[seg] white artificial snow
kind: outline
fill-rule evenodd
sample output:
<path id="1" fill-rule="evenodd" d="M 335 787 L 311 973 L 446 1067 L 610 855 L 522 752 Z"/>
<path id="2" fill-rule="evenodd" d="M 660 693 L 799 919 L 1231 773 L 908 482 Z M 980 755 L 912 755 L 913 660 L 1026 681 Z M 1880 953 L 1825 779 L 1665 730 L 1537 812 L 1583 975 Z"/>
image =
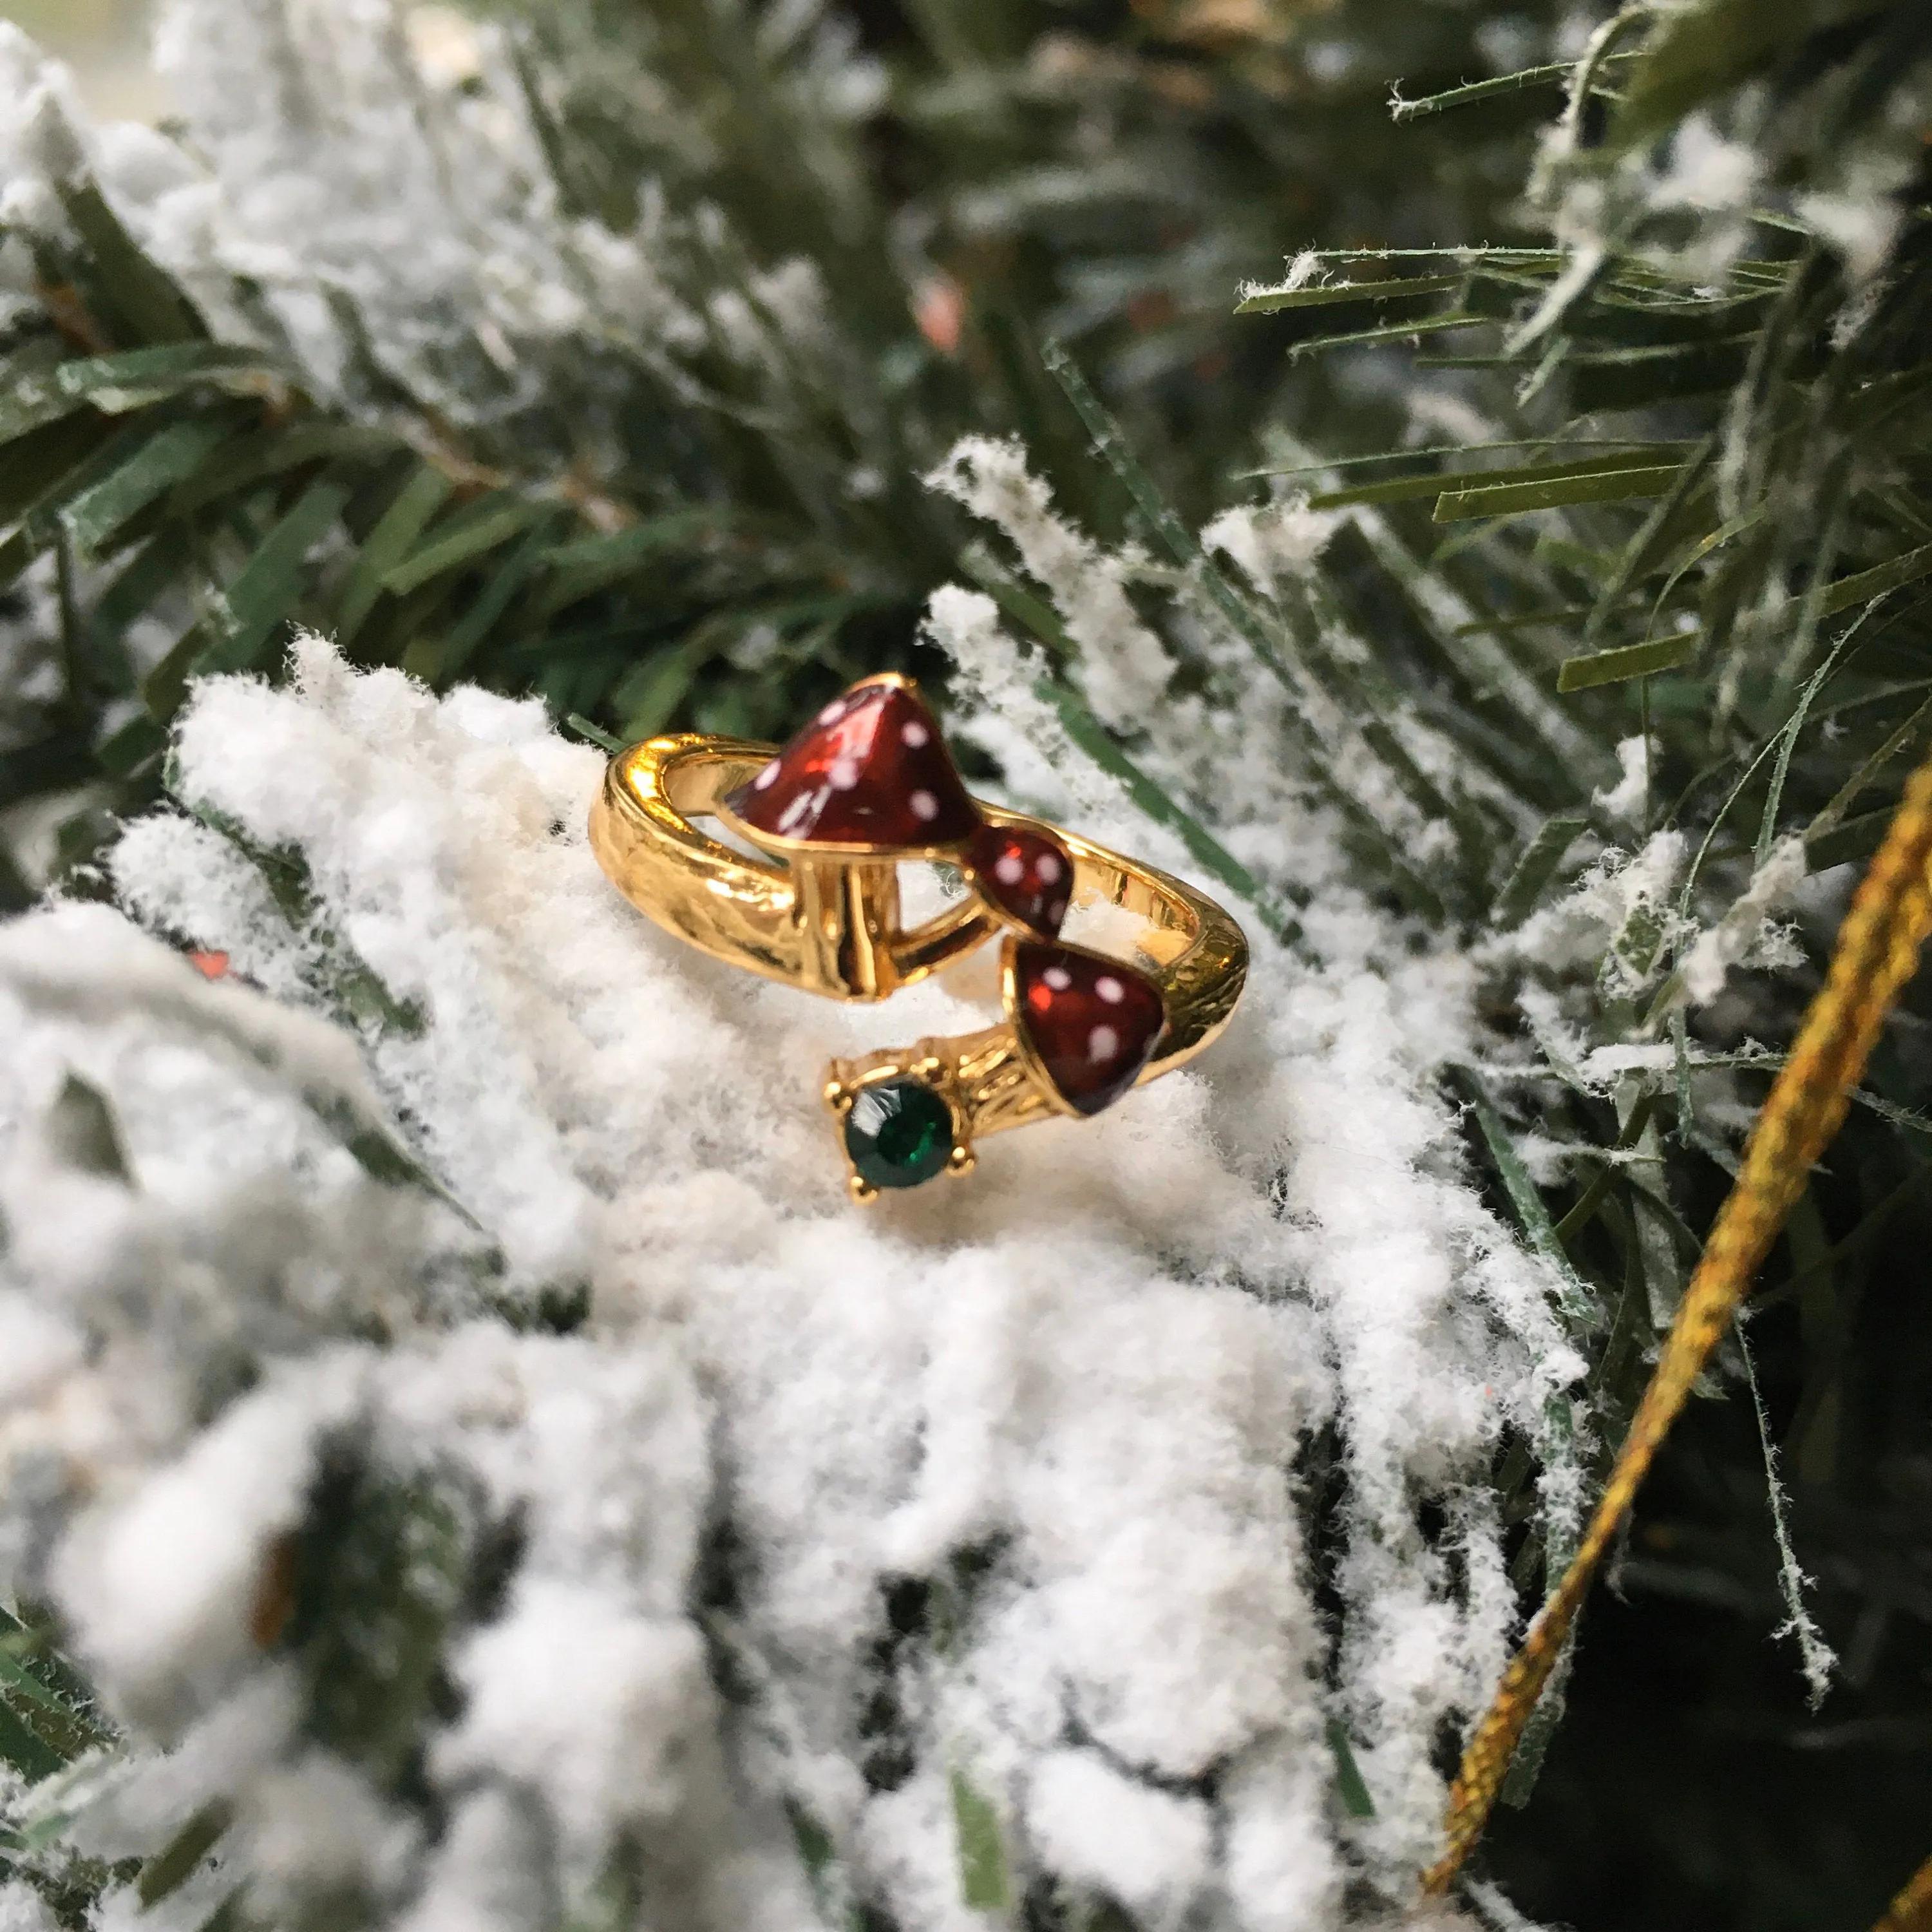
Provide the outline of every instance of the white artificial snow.
<path id="1" fill-rule="evenodd" d="M 684 1798 L 688 1760 L 699 1755 L 716 1725 L 715 1704 L 699 1635 L 678 1606 L 658 1618 L 626 1612 L 596 1586 L 535 1577 L 522 1586 L 506 1615 L 473 1639 L 458 1660 L 458 1678 L 470 1696 L 462 1719 L 436 1748 L 437 1772 L 454 1786 L 472 1777 L 506 1776 L 546 1793 L 564 1837 L 566 1850 L 590 1875 L 624 1822 L 659 1822 L 676 1818 Z"/>
<path id="2" fill-rule="evenodd" d="M 825 348 L 816 269 L 796 260 L 748 276 L 735 311 L 709 314 L 677 292 L 663 196 L 655 181 L 641 184 L 636 224 L 624 232 L 564 213 L 502 29 L 460 22 L 442 8 L 401 9 L 391 0 L 170 0 L 157 12 L 155 64 L 170 85 L 184 139 L 134 124 L 92 128 L 80 112 L 71 77 L 10 23 L 0 22 L 0 221 L 26 236 L 66 234 L 58 187 L 92 176 L 142 248 L 172 272 L 221 336 L 286 350 L 315 387 L 357 404 L 373 404 L 356 360 L 364 351 L 424 403 L 458 423 L 512 412 L 538 400 L 539 379 L 562 381 L 596 343 L 622 340 L 687 392 L 692 380 L 664 358 L 718 338 L 769 368 L 772 344 L 808 358 Z M 813 56 L 801 82 L 825 97 L 877 83 L 865 62 Z M 12 244 L 0 249 L 0 302 L 31 281 L 32 258 Z"/>
<path id="3" fill-rule="evenodd" d="M 1210 1868 L 1213 1823 L 1207 1806 L 1197 1798 L 1170 1795 L 1123 1777 L 1091 1751 L 1064 1749 L 1046 1754 L 1034 1772 L 1028 1800 L 1028 1828 L 1054 1868 L 1118 1900 L 1152 1932 L 1167 1932 Z"/>
<path id="4" fill-rule="evenodd" d="M 1303 1928 L 1335 1924 L 1340 1917 L 1334 1901 L 1332 1808 L 1310 1804 L 1294 1760 L 1309 1747 L 1298 1741 L 1252 1754 L 1232 1767 L 1223 1782 L 1220 1808 L 1225 1820 L 1222 1875 L 1234 1923 L 1262 1932 L 1300 1932 Z"/>
<path id="5" fill-rule="evenodd" d="M 304 1899 L 320 1894 L 393 1891 L 410 1862 L 414 1834 L 390 1812 L 368 1780 L 331 1753 L 296 1750 L 281 1761 L 257 1767 L 242 1796 L 235 1852 L 250 1874 L 252 1897 L 268 1912 L 292 1915 Z"/>
<path id="6" fill-rule="evenodd" d="M 425 79 L 432 86 L 447 88 L 472 84 L 485 77 L 485 52 L 475 22 L 454 7 L 439 4 L 415 4 L 409 9 L 403 23 L 412 54 Z"/>
<path id="7" fill-rule="evenodd" d="M 1128 560 L 1108 553 L 1052 510 L 1049 486 L 1030 472 L 1024 452 L 1016 442 L 972 436 L 962 440 L 926 482 L 998 526 L 1012 542 L 1027 571 L 1052 594 L 1063 616 L 1069 635 L 1081 650 L 1077 671 L 1096 712 L 1104 722 L 1122 728 L 1138 722 L 1164 690 L 1173 668 L 1160 638 L 1137 616 L 1126 594 Z"/>
<path id="8" fill-rule="evenodd" d="M 80 128 L 85 124 L 71 72 L 46 59 L 28 37 L 12 21 L 0 21 L 0 225 L 33 233 L 64 226 L 53 184 L 73 173 L 84 159 Z M 23 251 L 9 248 L 8 279 L 30 282 L 32 264 Z"/>
<path id="9" fill-rule="evenodd" d="M 1225 511 L 1203 528 L 1200 538 L 1204 549 L 1221 551 L 1237 564 L 1256 588 L 1269 595 L 1280 592 L 1294 580 L 1309 577 L 1341 518 L 1337 514 L 1310 510 L 1304 494 L 1261 507 L 1235 506 Z"/>
<path id="10" fill-rule="evenodd" d="M 1911 178 L 1909 170 L 1887 156 L 1846 171 L 1850 177 L 1846 186 L 1802 194 L 1794 199 L 1794 212 L 1838 252 L 1854 287 L 1874 280 L 1888 260 L 1905 220 L 1905 210 L 1893 195 Z"/>
<path id="11" fill-rule="evenodd" d="M 271 1384 L 230 1410 L 178 1460 L 132 1480 L 127 1496 L 96 1508 L 64 1545 L 55 1578 L 81 1646 L 116 1689 L 123 1708 L 152 1730 L 170 1734 L 250 1665 L 255 1646 L 248 1626 L 266 1547 L 300 1522 L 315 1433 L 329 1415 L 331 1390 Z"/>
<path id="12" fill-rule="evenodd" d="M 1754 874 L 1748 887 L 1719 920 L 1697 936 L 1684 958 L 1681 970 L 1684 994 L 1692 1005 L 1706 1005 L 1719 995 L 1732 968 L 1754 958 L 1761 964 L 1795 964 L 1772 916 L 1790 904 L 1808 875 L 1804 838 L 1794 836 L 1779 840 Z"/>
<path id="13" fill-rule="evenodd" d="M 1661 1076 L 1675 1066 L 1676 1048 L 1670 1040 L 1647 1042 L 1625 1042 L 1592 1048 L 1571 1063 L 1579 1084 L 1586 1090 L 1600 1094 L 1608 1094 L 1624 1075 L 1636 1072 Z"/>
<path id="14" fill-rule="evenodd" d="M 1696 112 L 1688 116 L 1678 127 L 1671 143 L 1668 164 L 1650 190 L 1652 206 L 1660 208 L 1688 208 L 1708 212 L 1747 211 L 1751 206 L 1763 172 L 1763 160 L 1756 149 L 1748 142 L 1726 138 L 1706 113 Z"/>
<path id="15" fill-rule="evenodd" d="M 1855 294 L 1883 270 L 1906 219 L 1906 199 L 1916 173 L 1929 104 L 1932 104 L 1932 62 L 1922 61 L 1892 81 L 1876 113 L 1865 122 L 1833 160 L 1831 177 L 1794 200 L 1794 209 L 1840 254 Z"/>
<path id="16" fill-rule="evenodd" d="M 310 366 L 328 370 L 344 353 L 326 298 L 336 287 L 352 297 L 380 355 L 435 395 L 457 394 L 442 362 L 460 322 L 491 327 L 512 338 L 569 328 L 585 310 L 535 136 L 501 86 L 484 87 L 475 98 L 428 86 L 388 0 L 346 0 L 326 6 L 255 0 L 171 0 L 157 20 L 154 62 L 194 134 L 208 172 L 145 210 L 153 245 L 195 293 L 214 301 L 234 273 L 252 274 Z"/>
<path id="17" fill-rule="evenodd" d="M 1633 855 L 1612 847 L 1600 854 L 1564 897 L 1539 908 L 1520 928 L 1478 949 L 1483 957 L 1514 957 L 1559 971 L 1598 962 L 1600 975 L 1617 991 L 1633 993 L 1648 982 L 1678 932 L 1675 894 L 1685 860 L 1686 838 L 1674 828 L 1654 832 Z M 1532 1014 L 1537 989 L 1531 988 L 1523 1004 L 1526 1014 Z"/>
<path id="18" fill-rule="evenodd" d="M 1403 438 L 1405 445 L 1413 446 L 1446 440 L 1460 444 L 1474 444 L 1497 440 L 1501 433 L 1497 423 L 1468 398 L 1446 387 L 1418 386 L 1406 390 L 1401 399 L 1409 419 Z"/>
<path id="19" fill-rule="evenodd" d="M 1325 275 L 1318 251 L 1305 249 L 1288 261 L 1282 280 L 1270 284 L 1249 281 L 1243 283 L 1238 291 L 1240 299 L 1245 301 L 1268 296 L 1288 293 L 1316 284 Z"/>
<path id="20" fill-rule="evenodd" d="M 178 728 L 180 795 L 304 860 L 317 903 L 298 925 L 265 901 L 237 848 L 184 815 L 149 818 L 122 846 L 116 874 L 141 920 L 171 942 L 220 950 L 277 999 L 218 984 L 104 908 L 67 906 L 0 928 L 0 1025 L 20 1045 L 0 1079 L 0 1202 L 14 1234 L 0 1289 L 0 1448 L 6 1588 L 52 1592 L 110 1708 L 157 1744 L 90 1813 L 95 1844 L 146 1846 L 213 1796 L 234 1807 L 228 1870 L 268 1902 L 352 1882 L 411 1932 L 542 1926 L 590 1888 L 620 1840 L 637 1846 L 652 1924 L 804 1932 L 828 1897 L 875 1897 L 918 1932 L 982 1922 L 961 1905 L 949 1778 L 962 1765 L 999 1816 L 1013 1870 L 1111 1892 L 1152 1925 L 1330 1932 L 1354 1874 L 1400 1900 L 1440 1838 L 1439 1727 L 1471 1717 L 1501 1665 L 1513 1619 L 1486 1472 L 1504 1427 L 1528 1432 L 1578 1367 L 1550 1315 L 1550 1283 L 1462 1178 L 1434 1069 L 1474 1034 L 1473 970 L 1450 956 L 1418 957 L 1335 888 L 1316 958 L 1293 959 L 1258 934 L 1248 997 L 1222 1044 L 1105 1116 L 990 1141 L 974 1177 L 857 1208 L 815 1089 L 830 1054 L 981 1023 L 987 976 L 970 968 L 872 1011 L 823 1004 L 706 961 L 634 914 L 598 872 L 584 830 L 602 759 L 553 735 L 540 708 L 461 690 L 439 701 L 393 670 L 358 674 L 310 640 L 284 689 L 232 677 L 198 686 Z M 430 1735 L 424 1771 L 451 1816 L 441 1840 L 310 1732 L 290 1665 L 254 1648 L 250 1607 L 330 1449 L 348 1442 L 399 1484 L 434 1482 L 521 1537 L 502 1600 L 448 1640 L 460 1710 Z M 1187 854 L 1070 746 L 986 600 L 955 589 L 934 598 L 931 632 L 961 656 L 963 732 L 998 748 L 1018 790 L 1083 828 L 1185 870 Z M 1348 1484 L 1334 1628 L 1316 1612 L 1296 1466 L 1312 1432 L 1335 1422 Z M 511 1304 L 581 1282 L 592 1312 L 578 1334 L 523 1336 L 465 1310 L 460 1285 L 488 1244 Z M 70 1071 L 111 1108 L 133 1178 L 63 1168 L 45 1122 Z M 404 1132 L 463 1208 L 370 1178 L 330 1124 L 330 1098 L 392 1138 Z M 424 1022 L 352 1040 L 322 1017 L 345 948 Z M 890 1594 L 921 1578 L 955 1634 L 880 1654 Z M 1345 1724 L 1378 1811 L 1348 1822 L 1334 1796 L 1328 1720 Z M 1256 793 L 1252 847 L 1278 878 L 1332 862 L 1259 820 L 1286 794 Z M 878 1744 L 861 1726 L 885 1684 L 898 1710 L 904 1772 L 867 1782 Z M 808 1872 L 784 1805 L 830 1836 L 832 1865 Z M 734 1586 L 700 1610 L 709 1540 L 723 1533 Z M 1432 1498 L 1448 1526 L 1432 1544 L 1417 1513 Z"/>
<path id="21" fill-rule="evenodd" d="M 1040 668 L 1025 658 L 1000 624 L 998 608 L 990 596 L 947 584 L 935 590 L 929 599 L 924 633 L 954 664 L 957 691 L 970 706 L 969 734 L 996 758 L 1014 793 L 1043 806 L 1051 799 L 1087 824 L 1120 824 L 1131 822 L 1133 811 L 1123 785 L 1078 756 L 1052 706 L 1035 688 Z"/>
<path id="22" fill-rule="evenodd" d="M 56 1932 L 58 1924 L 51 1909 L 25 1880 L 13 1880 L 0 1886 L 0 1932 Z"/>
<path id="23" fill-rule="evenodd" d="M 1780 1585 L 1787 1612 L 1786 1619 L 1772 1633 L 1774 1639 L 1791 1636 L 1798 1647 L 1810 1708 L 1815 1712 L 1822 1705 L 1841 1660 L 1824 1638 L 1804 1594 L 1816 1581 L 1802 1570 L 1790 1532 L 1790 1501 L 1779 1468 L 1779 1455 L 1746 1332 L 1741 1330 L 1736 1337 L 1753 1402 L 1780 1561 Z"/>
<path id="24" fill-rule="evenodd" d="M 1642 819 L 1648 807 L 1650 796 L 1650 766 L 1652 752 L 1650 740 L 1640 734 L 1621 740 L 1616 749 L 1622 776 L 1616 785 L 1598 790 L 1593 800 L 1609 817 L 1632 822 Z"/>
<path id="25" fill-rule="evenodd" d="M 1490 1436 L 1498 1401 L 1527 1416 L 1580 1371 L 1580 1361 L 1539 1328 L 1544 1283 L 1461 1185 L 1431 1173 L 1429 1158 L 1448 1125 L 1414 1082 L 1422 1040 L 1457 1025 L 1458 988 L 1436 970 L 1302 985 L 1288 992 L 1275 1026 L 1300 1131 L 1284 1205 L 1316 1228 L 1310 1283 L 1333 1332 L 1357 1526 L 1340 1578 L 1353 1611 L 1342 1643 L 1342 1684 L 1378 1814 L 1360 1833 L 1392 1862 L 1422 1859 L 1432 1835 L 1426 1797 L 1436 1784 L 1427 1738 L 1449 1712 L 1479 1702 L 1503 1664 L 1504 1619 L 1459 1616 L 1442 1592 L 1444 1554 L 1424 1544 L 1413 1517 L 1413 1483 L 1467 1464 Z M 1440 1372 L 1467 1347 L 1473 1291 L 1508 1328 L 1536 1337 L 1535 1350 L 1507 1347 L 1487 1358 L 1480 1378 Z M 1494 1527 L 1471 1520 L 1464 1549 L 1477 1563 Z"/>

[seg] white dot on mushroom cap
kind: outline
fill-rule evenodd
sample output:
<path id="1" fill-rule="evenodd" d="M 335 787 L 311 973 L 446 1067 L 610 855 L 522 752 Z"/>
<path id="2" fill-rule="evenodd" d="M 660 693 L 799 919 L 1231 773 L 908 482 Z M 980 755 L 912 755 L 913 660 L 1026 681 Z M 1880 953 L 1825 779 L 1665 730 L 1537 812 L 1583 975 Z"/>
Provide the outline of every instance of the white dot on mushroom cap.
<path id="1" fill-rule="evenodd" d="M 760 790 L 767 789 L 778 777 L 780 769 L 779 760 L 773 759 L 758 772 L 754 781 L 754 788 Z"/>
<path id="2" fill-rule="evenodd" d="M 993 869 L 995 878 L 1002 884 L 1010 886 L 1018 885 L 1024 876 L 1024 867 L 1020 859 L 1014 854 L 1008 854 L 999 858 Z"/>
<path id="3" fill-rule="evenodd" d="M 1048 987 L 1055 992 L 1065 992 L 1072 985 L 1071 976 L 1064 968 L 1055 965 L 1047 968 L 1042 974 L 1042 981 Z"/>
<path id="4" fill-rule="evenodd" d="M 938 800 L 928 791 L 920 790 L 910 794 L 908 802 L 915 816 L 922 822 L 928 822 L 938 816 L 939 810 Z"/>
<path id="5" fill-rule="evenodd" d="M 902 740 L 905 746 L 915 749 L 922 747 L 929 742 L 931 734 L 925 725 L 916 719 L 904 724 L 901 733 Z"/>
<path id="6" fill-rule="evenodd" d="M 822 724 L 830 724 L 842 715 L 845 709 L 845 701 L 842 698 L 832 701 L 826 705 L 818 715 L 818 722 Z"/>
<path id="7" fill-rule="evenodd" d="M 828 770 L 827 776 L 832 787 L 838 790 L 848 791 L 854 788 L 859 782 L 860 768 L 856 760 L 848 758 L 842 758 L 833 761 Z"/>
<path id="8" fill-rule="evenodd" d="M 1047 854 L 1040 857 L 1036 866 L 1036 874 L 1042 882 L 1050 885 L 1058 881 L 1062 873 L 1062 866 L 1058 858 L 1052 854 Z"/>
<path id="9" fill-rule="evenodd" d="M 1088 1058 L 1094 1064 L 1102 1063 L 1113 1058 L 1118 1052 L 1120 1044 L 1119 1036 L 1115 1030 L 1103 1024 L 1094 1027 L 1090 1034 L 1088 1042 Z"/>
<path id="10" fill-rule="evenodd" d="M 1103 976 L 1097 980 L 1095 984 L 1095 991 L 1100 998 L 1108 1004 L 1119 1004 L 1124 997 L 1124 988 L 1118 980 L 1110 976 Z"/>

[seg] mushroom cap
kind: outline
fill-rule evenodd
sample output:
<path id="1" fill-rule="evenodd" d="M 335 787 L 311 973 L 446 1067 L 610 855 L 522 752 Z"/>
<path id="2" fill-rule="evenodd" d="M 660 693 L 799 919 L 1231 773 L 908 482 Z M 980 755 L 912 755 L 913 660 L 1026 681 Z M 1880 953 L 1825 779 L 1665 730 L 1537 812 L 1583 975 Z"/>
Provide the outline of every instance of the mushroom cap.
<path id="1" fill-rule="evenodd" d="M 831 702 L 750 781 L 722 802 L 727 818 L 758 843 L 807 850 L 907 854 L 948 851 L 973 836 L 982 821 L 953 764 L 940 730 L 912 681 L 895 673 L 862 679 Z"/>
<path id="2" fill-rule="evenodd" d="M 1165 1004 L 1159 986 L 1147 975 L 1107 957 L 1066 944 L 1020 941 L 1012 954 L 1012 1015 L 1024 1046 L 1060 1095 L 1078 1112 L 1090 1116 L 1113 1104 L 1133 1085 L 1152 1054 L 1166 1024 Z"/>

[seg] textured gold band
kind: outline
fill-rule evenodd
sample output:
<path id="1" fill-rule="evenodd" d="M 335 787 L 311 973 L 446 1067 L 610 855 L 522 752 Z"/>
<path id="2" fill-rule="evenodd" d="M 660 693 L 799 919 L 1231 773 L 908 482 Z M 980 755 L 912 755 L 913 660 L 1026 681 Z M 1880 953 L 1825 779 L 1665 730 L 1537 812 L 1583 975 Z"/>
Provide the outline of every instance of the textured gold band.
<path id="1" fill-rule="evenodd" d="M 721 802 L 771 761 L 773 747 L 734 739 L 676 734 L 653 738 L 613 757 L 590 818 L 590 840 L 602 868 L 632 904 L 662 927 L 715 958 L 824 997 L 874 1002 L 946 965 L 1004 929 L 998 916 L 970 894 L 910 932 L 901 927 L 897 861 L 890 856 L 814 855 L 794 850 L 770 863 L 752 859 L 700 830 L 694 820 L 718 815 Z M 1073 861 L 1075 907 L 1117 906 L 1143 922 L 1134 962 L 1160 988 L 1167 1025 L 1138 1084 L 1175 1069 L 1210 1044 L 1230 1018 L 1244 983 L 1249 951 L 1241 930 L 1222 909 L 1178 879 L 1024 814 L 980 803 L 987 823 L 1049 832 Z M 1072 1114 L 1011 1018 L 971 1035 L 926 1040 L 829 1067 L 825 1100 L 842 1118 L 866 1087 L 910 1077 L 944 1097 L 953 1118 L 952 1171 L 968 1171 L 978 1138 L 1043 1118 Z M 1007 1013 L 1013 1013 L 1013 940 L 1009 934 L 1004 960 Z M 854 1174 L 854 1192 L 867 1198 L 873 1190 Z"/>

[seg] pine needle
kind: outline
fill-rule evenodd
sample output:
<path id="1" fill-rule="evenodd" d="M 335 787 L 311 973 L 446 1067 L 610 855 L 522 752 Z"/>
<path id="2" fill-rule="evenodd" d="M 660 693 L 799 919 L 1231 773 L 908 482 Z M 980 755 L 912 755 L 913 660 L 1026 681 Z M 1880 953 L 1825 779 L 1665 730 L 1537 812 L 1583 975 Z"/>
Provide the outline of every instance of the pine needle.
<path id="1" fill-rule="evenodd" d="M 1736 1334 L 1754 1408 L 1764 1464 L 1768 1501 L 1780 1560 L 1780 1584 L 1786 1607 L 1786 1620 L 1772 1633 L 1774 1638 L 1790 1636 L 1798 1645 L 1810 1708 L 1818 1710 L 1827 1694 L 1838 1659 L 1822 1637 L 1803 1598 L 1805 1588 L 1813 1581 L 1800 1567 L 1790 1534 L 1788 1499 L 1779 1472 L 1779 1461 L 1744 1322 L 1741 1321 Z"/>

